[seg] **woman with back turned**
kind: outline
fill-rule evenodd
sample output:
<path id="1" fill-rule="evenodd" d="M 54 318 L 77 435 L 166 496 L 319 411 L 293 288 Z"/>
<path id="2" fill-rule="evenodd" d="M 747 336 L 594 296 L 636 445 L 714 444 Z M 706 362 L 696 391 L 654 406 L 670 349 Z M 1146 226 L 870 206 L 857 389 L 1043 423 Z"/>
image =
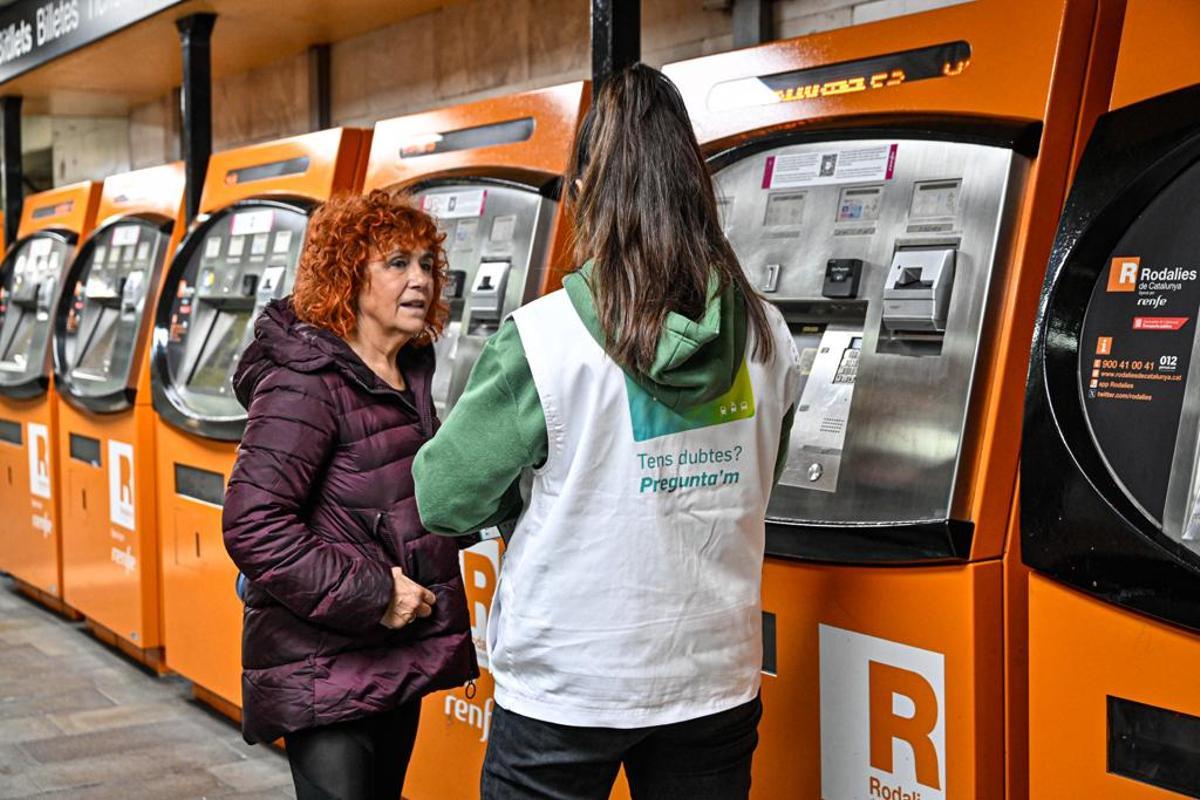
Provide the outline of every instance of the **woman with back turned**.
<path id="1" fill-rule="evenodd" d="M 243 729 L 248 742 L 269 742 L 284 737 L 299 800 L 398 800 L 417 732 L 422 696 L 432 691 L 462 684 L 477 674 L 456 543 L 423 531 L 416 511 L 410 467 L 416 450 L 433 435 L 437 425 L 431 394 L 435 340 L 448 314 L 441 297 L 446 262 L 440 233 L 428 214 L 381 190 L 365 196 L 335 196 L 312 215 L 292 297 L 269 304 L 256 322 L 254 340 L 241 359 L 234 382 L 238 398 L 248 408 L 248 422 L 229 483 L 224 510 L 224 540 L 230 556 L 246 577 L 243 647 Z"/>
<path id="2" fill-rule="evenodd" d="M 487 631 L 496 704 L 482 780 L 483 798 L 606 798 L 622 764 L 635 798 L 746 798 L 760 715 L 761 623 L 760 583 L 766 505 L 786 451 L 799 371 L 796 349 L 782 316 L 753 291 L 722 232 L 711 182 L 678 92 L 663 74 L 639 64 L 606 82 L 580 131 L 569 181 L 580 267 L 557 292 L 521 308 L 486 346 L 462 397 L 438 435 L 419 452 L 414 467 L 418 507 L 425 525 L 436 533 L 461 534 L 498 520 L 520 516 L 508 544 Z M 524 474 L 527 492 L 515 486 Z"/>

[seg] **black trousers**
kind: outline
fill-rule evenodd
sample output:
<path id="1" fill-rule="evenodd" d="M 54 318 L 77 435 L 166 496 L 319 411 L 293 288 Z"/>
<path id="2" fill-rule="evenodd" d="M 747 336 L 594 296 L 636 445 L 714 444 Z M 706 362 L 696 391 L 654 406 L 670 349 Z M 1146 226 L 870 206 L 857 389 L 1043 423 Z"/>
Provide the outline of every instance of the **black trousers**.
<path id="1" fill-rule="evenodd" d="M 637 729 L 579 728 L 538 721 L 495 707 L 482 776 L 481 791 L 482 800 L 607 800 L 620 767 L 624 765 L 633 800 L 743 800 L 749 796 L 752 757 L 758 741 L 757 728 L 763 709 L 759 698 L 728 711 L 680 723 Z"/>
<path id="2" fill-rule="evenodd" d="M 417 732 L 421 702 L 416 700 L 390 711 L 355 720 L 309 729 L 285 736 L 285 742 L 298 800 L 399 800 Z"/>

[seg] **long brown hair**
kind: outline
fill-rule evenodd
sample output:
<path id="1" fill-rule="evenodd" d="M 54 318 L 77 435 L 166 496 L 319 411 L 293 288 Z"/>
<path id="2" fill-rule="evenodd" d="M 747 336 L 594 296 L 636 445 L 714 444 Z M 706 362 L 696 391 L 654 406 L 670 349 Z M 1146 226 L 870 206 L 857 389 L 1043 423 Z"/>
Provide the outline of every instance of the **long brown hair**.
<path id="1" fill-rule="evenodd" d="M 592 289 L 608 353 L 622 366 L 645 375 L 653 363 L 659 339 L 669 311 L 697 321 L 706 308 L 710 278 L 716 276 L 721 292 L 733 285 L 744 301 L 755 336 L 754 359 L 771 360 L 775 350 L 763 300 L 751 286 L 723 232 L 711 180 L 678 89 L 660 72 L 639 62 L 605 81 L 577 134 L 568 184 L 576 232 L 575 255 L 579 263 L 593 259 Z"/>

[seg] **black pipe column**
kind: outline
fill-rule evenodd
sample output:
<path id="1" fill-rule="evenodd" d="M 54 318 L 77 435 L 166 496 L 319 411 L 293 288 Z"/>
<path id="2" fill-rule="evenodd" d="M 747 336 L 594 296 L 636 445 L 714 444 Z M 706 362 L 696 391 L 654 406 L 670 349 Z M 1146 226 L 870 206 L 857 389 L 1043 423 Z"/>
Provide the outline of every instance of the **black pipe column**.
<path id="1" fill-rule="evenodd" d="M 176 25 L 180 36 L 182 55 L 181 120 L 182 155 L 185 163 L 186 187 L 186 210 L 188 222 L 194 219 L 198 211 L 209 159 L 212 151 L 212 90 L 211 67 L 211 36 L 217 15 L 206 13 L 198 13 L 177 20 Z"/>
<path id="2" fill-rule="evenodd" d="M 6 246 L 11 246 L 16 241 L 22 209 L 23 197 L 23 180 L 21 122 L 22 96 L 5 96 L 0 98 L 0 114 L 2 114 L 2 160 L 0 160 L 0 181 L 3 185 L 4 234 Z"/>
<path id="3" fill-rule="evenodd" d="M 733 0 L 732 11 L 732 36 L 734 48 L 742 48 L 760 44 L 773 40 L 773 17 L 772 0 Z"/>
<path id="4" fill-rule="evenodd" d="M 591 10 L 592 66 L 593 94 L 594 98 L 604 81 L 614 74 L 640 60 L 640 0 L 592 0 Z"/>

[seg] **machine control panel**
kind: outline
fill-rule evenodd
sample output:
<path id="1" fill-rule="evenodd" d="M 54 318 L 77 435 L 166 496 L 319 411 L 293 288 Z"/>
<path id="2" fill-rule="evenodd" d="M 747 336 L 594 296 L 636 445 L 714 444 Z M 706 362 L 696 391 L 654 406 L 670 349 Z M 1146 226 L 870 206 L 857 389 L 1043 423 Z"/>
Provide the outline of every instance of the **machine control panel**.
<path id="1" fill-rule="evenodd" d="M 801 357 L 801 379 L 786 468 L 769 510 L 768 519 L 786 525 L 854 528 L 944 522 L 956 516 L 959 460 L 972 410 L 972 379 L 992 286 L 1004 266 L 1005 236 L 1009 235 L 1015 184 L 1023 178 L 1023 161 L 1009 149 L 957 142 L 900 139 L 807 142 L 754 151 L 721 167 L 715 175 L 724 229 L 753 284 L 785 314 Z"/>
<path id="2" fill-rule="evenodd" d="M 133 378 L 130 374 L 148 295 L 157 281 L 169 240 L 168 225 L 139 218 L 125 218 L 99 229 L 82 247 L 68 274 L 55 328 L 59 387 L 63 392 L 84 402 L 122 394 Z"/>
<path id="3" fill-rule="evenodd" d="M 73 252 L 73 247 L 63 235 L 40 231 L 17 243 L 9 253 L 0 272 L 0 393 L 21 392 L 46 375 L 48 345 L 50 340 L 53 304 L 56 300 L 64 270 Z"/>
<path id="4" fill-rule="evenodd" d="M 253 337 L 253 323 L 266 304 L 290 292 L 307 225 L 308 213 L 304 208 L 279 202 L 247 201 L 214 214 L 191 233 L 182 247 L 164 285 L 159 311 L 155 341 L 161 352 L 154 376 L 170 388 L 165 394 L 175 410 L 166 416 L 181 415 L 202 427 L 205 423 L 244 419 L 245 413 L 233 392 L 233 377 L 243 351 Z M 164 393 L 156 392 L 156 407 L 164 402 Z"/>
<path id="5" fill-rule="evenodd" d="M 531 189 L 513 184 L 483 181 L 470 183 L 435 183 L 419 193 L 419 205 L 435 217 L 446 236 L 445 243 L 449 265 L 444 297 L 450 307 L 450 317 L 442 336 L 436 344 L 438 364 L 433 383 L 433 397 L 439 414 L 446 415 L 461 393 L 486 339 L 498 330 L 505 317 L 519 306 L 536 297 L 544 272 L 556 203 Z"/>

